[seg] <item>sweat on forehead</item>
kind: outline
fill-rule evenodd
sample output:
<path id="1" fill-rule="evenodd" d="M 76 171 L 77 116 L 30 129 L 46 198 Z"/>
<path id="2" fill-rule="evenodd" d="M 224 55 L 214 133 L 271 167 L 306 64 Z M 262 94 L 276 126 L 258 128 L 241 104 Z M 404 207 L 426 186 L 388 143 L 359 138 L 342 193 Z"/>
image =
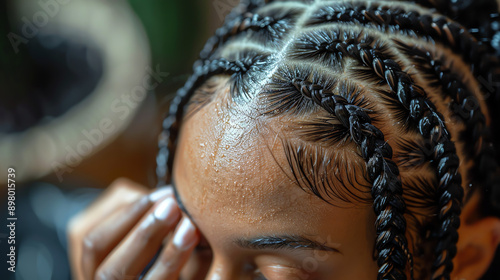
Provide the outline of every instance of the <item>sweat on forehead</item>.
<path id="1" fill-rule="evenodd" d="M 216 208 L 222 217 L 230 217 L 244 220 L 257 226 L 264 219 L 268 219 L 275 215 L 289 211 L 295 206 L 302 205 L 304 201 L 310 201 L 316 199 L 301 190 L 290 176 L 291 172 L 282 169 L 286 162 L 285 155 L 280 141 L 272 141 L 279 136 L 268 128 L 268 120 L 257 118 L 255 112 L 243 112 L 234 108 L 229 110 L 220 95 L 215 95 L 213 99 L 195 113 L 185 120 L 180 137 L 174 172 L 175 185 L 189 186 L 189 193 L 183 189 L 179 190 L 181 196 L 197 208 L 197 212 L 212 211 Z M 194 192 L 199 195 L 189 195 Z M 185 159 L 197 159 L 189 161 Z M 304 208 L 303 214 L 307 213 Z M 193 174 L 198 176 L 189 176 Z"/>

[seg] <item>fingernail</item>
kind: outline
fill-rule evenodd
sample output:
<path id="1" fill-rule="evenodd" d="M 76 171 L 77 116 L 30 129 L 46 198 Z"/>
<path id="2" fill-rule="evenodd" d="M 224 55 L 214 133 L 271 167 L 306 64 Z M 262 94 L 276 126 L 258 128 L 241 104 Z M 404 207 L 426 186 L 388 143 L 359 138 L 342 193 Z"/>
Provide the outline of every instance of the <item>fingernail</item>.
<path id="1" fill-rule="evenodd" d="M 186 250 L 191 247 L 196 240 L 196 238 L 195 231 L 196 231 L 195 227 L 188 217 L 184 217 L 183 220 L 176 233 L 173 240 L 173 244 L 179 249 L 182 250 Z"/>
<path id="2" fill-rule="evenodd" d="M 160 203 L 156 208 L 153 214 L 157 220 L 165 220 L 166 224 L 168 224 L 168 225 L 172 224 L 176 221 L 180 214 L 175 201 L 172 197 L 167 197 L 166 199 L 161 202 Z"/>
<path id="3" fill-rule="evenodd" d="M 168 195 L 173 193 L 173 191 L 171 187 L 162 187 L 149 194 L 149 200 L 153 202 L 156 202 Z"/>

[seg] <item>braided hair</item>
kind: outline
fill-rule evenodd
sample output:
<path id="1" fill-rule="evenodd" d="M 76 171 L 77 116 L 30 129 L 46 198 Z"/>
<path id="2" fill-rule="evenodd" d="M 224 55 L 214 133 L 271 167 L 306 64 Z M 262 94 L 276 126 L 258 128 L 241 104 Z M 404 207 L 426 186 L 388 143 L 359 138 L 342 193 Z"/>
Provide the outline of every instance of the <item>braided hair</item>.
<path id="1" fill-rule="evenodd" d="M 313 120 L 300 126 L 294 133 L 306 141 L 325 147 L 341 147 L 355 149 L 358 161 L 363 163 L 362 173 L 366 182 L 355 182 L 369 191 L 376 218 L 375 256 L 379 267 L 378 279 L 405 279 L 417 272 L 419 279 L 450 279 L 456 248 L 463 200 L 477 189 L 483 192 L 482 212 L 486 215 L 500 215 L 500 183 L 494 143 L 499 139 L 499 119 L 490 114 L 499 103 L 496 85 L 484 81 L 495 81 L 499 71 L 497 56 L 500 51 L 500 22 L 495 1 L 420 1 L 416 4 L 390 1 L 279 1 L 245 0 L 227 16 L 224 24 L 207 42 L 194 66 L 194 73 L 173 99 L 160 136 L 157 172 L 160 185 L 170 181 L 177 138 L 186 108 L 196 91 L 214 76 L 228 75 L 231 99 L 242 104 L 258 98 L 265 107 L 262 114 L 271 118 L 283 115 L 299 116 L 316 115 Z M 299 147 L 289 144 L 285 152 L 295 178 L 299 185 L 326 201 L 330 198 L 360 199 L 348 191 L 336 190 L 325 180 L 312 175 L 313 164 L 304 164 L 308 155 Z M 334 171 L 329 174 L 342 182 L 352 182 L 351 173 Z M 483 17 L 465 17 L 465 11 L 475 8 Z M 499 43 L 491 39 L 497 35 Z"/>

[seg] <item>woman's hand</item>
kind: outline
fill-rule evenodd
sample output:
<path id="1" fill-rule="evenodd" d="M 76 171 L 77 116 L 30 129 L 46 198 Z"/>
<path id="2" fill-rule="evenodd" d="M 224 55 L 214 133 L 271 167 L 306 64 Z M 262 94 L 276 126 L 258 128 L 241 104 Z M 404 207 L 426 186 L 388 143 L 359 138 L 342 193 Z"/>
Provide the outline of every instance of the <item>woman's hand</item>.
<path id="1" fill-rule="evenodd" d="M 160 279 L 164 280 L 177 279 L 180 272 L 199 240 L 199 233 L 187 217 L 182 218 L 182 214 L 175 201 L 172 189 L 168 188 L 158 189 L 151 193 L 148 189 L 125 179 L 118 179 L 90 207 L 73 218 L 68 226 L 69 246 L 69 254 L 74 278 L 78 280 L 105 279 L 137 279 L 141 273 L 152 259 L 163 244 L 164 246 L 155 262 L 144 278 L 149 280 Z M 173 238 L 169 237 L 173 231 Z"/>

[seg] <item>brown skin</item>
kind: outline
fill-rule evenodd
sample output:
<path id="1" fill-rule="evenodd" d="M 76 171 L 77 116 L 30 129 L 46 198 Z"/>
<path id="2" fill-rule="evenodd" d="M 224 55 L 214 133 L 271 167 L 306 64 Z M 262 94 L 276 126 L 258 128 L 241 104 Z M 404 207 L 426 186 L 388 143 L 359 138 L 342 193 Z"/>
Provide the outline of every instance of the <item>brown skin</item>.
<path id="1" fill-rule="evenodd" d="M 212 248 L 214 257 L 208 279 L 215 279 L 215 273 L 225 279 L 238 279 L 244 276 L 251 277 L 253 270 L 244 271 L 245 266 L 257 268 L 269 279 L 291 279 L 292 274 L 301 279 L 372 279 L 376 278 L 377 267 L 371 257 L 375 238 L 373 209 L 370 205 L 336 204 L 343 207 L 329 205 L 315 196 L 305 192 L 290 177 L 292 173 L 284 173 L 288 165 L 280 140 L 276 140 L 277 129 L 287 129 L 279 124 L 276 129 L 269 128 L 270 123 L 254 118 L 252 113 L 238 110 L 222 110 L 216 105 L 226 101 L 217 99 L 204 107 L 185 122 L 180 138 L 174 166 L 174 178 L 179 196 L 198 227 Z M 252 250 L 241 248 L 233 241 L 239 238 L 254 238 L 262 236 L 297 235 L 323 242 L 341 252 L 325 252 L 310 249 L 294 250 Z"/>
<path id="2" fill-rule="evenodd" d="M 70 228 L 71 258 L 76 279 L 93 279 L 94 274 L 99 279 L 125 279 L 115 276 L 117 272 L 131 276 L 139 274 L 160 246 L 162 240 L 167 240 L 165 248 L 147 279 L 176 279 L 184 266 L 183 279 L 259 279 L 260 274 L 271 280 L 294 279 L 376 279 L 378 267 L 372 257 L 375 237 L 373 208 L 369 205 L 348 204 L 333 200 L 333 206 L 300 189 L 291 175 L 279 137 L 286 134 L 289 122 L 258 118 L 251 110 L 225 105 L 227 101 L 218 97 L 184 122 L 174 165 L 174 180 L 178 195 L 197 228 L 185 250 L 179 250 L 168 237 L 181 217 L 178 207 L 171 211 L 175 223 L 168 225 L 157 219 L 149 219 L 161 202 L 173 194 L 167 193 L 153 203 L 146 189 L 125 181 L 118 182 L 98 202 L 72 221 Z M 486 270 L 500 241 L 500 218 L 473 219 L 478 199 L 474 195 L 463 211 L 457 255 L 452 279 L 478 279 Z M 234 240 L 279 235 L 302 236 L 339 251 L 327 251 L 316 249 L 252 249 L 240 247 Z M 200 237 L 202 247 L 191 253 Z M 147 227 L 141 226 L 148 219 L 152 220 Z"/>

